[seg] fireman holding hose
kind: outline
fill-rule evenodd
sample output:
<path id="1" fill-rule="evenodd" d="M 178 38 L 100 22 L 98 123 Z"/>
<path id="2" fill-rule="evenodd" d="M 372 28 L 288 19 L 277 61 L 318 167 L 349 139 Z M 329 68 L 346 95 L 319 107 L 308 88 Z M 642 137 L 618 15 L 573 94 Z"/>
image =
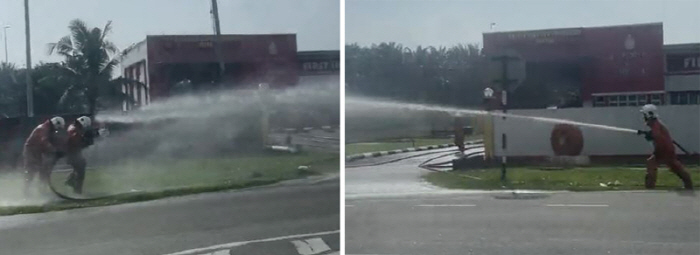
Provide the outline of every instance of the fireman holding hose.
<path id="1" fill-rule="evenodd" d="M 644 135 L 647 140 L 653 142 L 654 150 L 653 154 L 647 159 L 647 172 L 645 178 L 645 188 L 654 190 L 657 178 L 657 168 L 660 163 L 666 164 L 672 172 L 678 176 L 682 181 L 685 189 L 692 190 L 693 186 L 690 174 L 684 170 L 683 166 L 677 158 L 674 143 L 667 128 L 662 124 L 658 118 L 657 109 L 653 104 L 648 104 L 643 106 L 640 112 L 642 113 L 646 124 L 650 129 L 649 131 L 638 130 L 638 135 Z"/>
<path id="2" fill-rule="evenodd" d="M 108 132 L 105 128 L 100 128 L 99 130 L 92 128 L 92 120 L 86 116 L 81 116 L 75 120 L 75 122 L 68 127 L 67 131 L 68 135 L 68 139 L 66 147 L 66 160 L 73 170 L 66 181 L 65 184 L 72 187 L 74 192 L 78 194 L 82 194 L 83 184 L 85 177 L 86 161 L 82 154 L 82 150 L 94 144 L 94 139 L 99 136 L 106 136 Z"/>

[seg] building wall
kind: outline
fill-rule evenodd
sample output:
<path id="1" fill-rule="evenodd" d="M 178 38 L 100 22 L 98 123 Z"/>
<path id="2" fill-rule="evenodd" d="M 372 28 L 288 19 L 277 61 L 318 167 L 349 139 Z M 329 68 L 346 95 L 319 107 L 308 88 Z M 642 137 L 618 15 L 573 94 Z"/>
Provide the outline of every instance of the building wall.
<path id="1" fill-rule="evenodd" d="M 507 135 L 507 156 L 554 156 L 550 141 L 551 133 L 555 124 L 514 118 L 508 118 L 504 121 L 501 117 L 493 117 L 494 127 L 495 156 L 503 155 L 501 134 L 505 131 Z M 620 127 L 648 130 L 644 124 L 638 107 L 615 107 L 613 108 L 575 108 L 552 110 L 543 109 L 539 110 L 513 110 L 508 112 L 517 115 L 547 117 Z M 636 134 L 581 127 L 584 140 L 582 155 L 599 156 L 646 155 L 653 151 L 650 143 Z M 658 107 L 661 121 L 666 125 L 674 139 L 689 151 L 700 152 L 700 105 L 667 105 Z M 683 151 L 677 150 L 682 155 Z"/>
<path id="2" fill-rule="evenodd" d="M 665 46 L 666 55 L 665 62 L 665 88 L 668 93 L 669 103 L 675 105 L 700 104 L 700 44 L 696 43 L 694 44 L 678 44 Z"/>
<path id="3" fill-rule="evenodd" d="M 300 87 L 317 87 L 321 88 L 330 86 L 339 87 L 340 81 L 340 50 L 334 51 L 303 51 L 297 53 L 298 67 L 300 77 L 298 85 Z"/>
<path id="4" fill-rule="evenodd" d="M 289 86 L 298 83 L 297 64 L 296 55 L 297 51 L 296 34 L 267 34 L 265 35 L 221 35 L 222 44 L 221 51 L 222 60 L 227 64 L 243 64 L 255 72 L 245 75 L 267 82 L 272 86 Z M 178 81 L 171 80 L 169 75 L 171 67 L 178 64 L 209 64 L 218 62 L 215 52 L 214 35 L 164 35 L 162 36 L 148 36 L 148 63 L 150 87 L 150 95 L 152 99 L 169 96 L 170 85 Z"/>
<path id="5" fill-rule="evenodd" d="M 665 91 L 700 91 L 700 74 L 691 74 L 689 75 L 667 75 L 665 78 Z"/>
<path id="6" fill-rule="evenodd" d="M 132 80 L 138 81 L 146 85 L 146 87 L 130 86 L 123 86 L 121 91 L 127 94 L 132 98 L 140 105 L 147 105 L 149 102 L 148 90 L 149 84 L 147 63 L 148 63 L 147 55 L 148 49 L 147 41 L 145 40 L 130 47 L 120 60 L 120 62 L 122 73 L 122 77 Z M 123 103 L 122 110 L 129 110 L 132 108 L 127 103 Z"/>
<path id="7" fill-rule="evenodd" d="M 135 44 L 128 49 L 127 50 L 126 54 L 122 55 L 120 60 L 120 64 L 123 69 L 131 65 L 141 61 L 146 60 L 147 54 L 147 41 L 144 40 Z"/>
<path id="8" fill-rule="evenodd" d="M 528 62 L 574 62 L 580 65 L 582 76 L 581 96 L 584 102 L 589 102 L 593 100 L 593 94 L 600 93 L 660 91 L 664 88 L 663 67 L 663 28 L 661 23 L 629 25 L 618 26 L 524 31 L 489 33 L 483 35 L 484 46 L 483 50 L 485 55 L 490 56 L 509 49 L 514 50 Z"/>

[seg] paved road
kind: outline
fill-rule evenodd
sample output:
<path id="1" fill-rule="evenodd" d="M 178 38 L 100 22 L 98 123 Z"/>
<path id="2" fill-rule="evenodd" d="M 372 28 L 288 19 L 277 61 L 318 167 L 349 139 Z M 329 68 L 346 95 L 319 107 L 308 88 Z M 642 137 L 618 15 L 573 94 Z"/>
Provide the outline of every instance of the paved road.
<path id="1" fill-rule="evenodd" d="M 416 166 L 436 156 L 449 154 L 454 148 L 437 151 L 433 154 L 421 155 L 430 152 L 419 152 L 352 162 L 346 170 L 346 244 L 346 254 L 700 254 L 700 197 L 672 192 L 555 192 L 551 193 L 539 192 L 525 196 L 532 199 L 512 199 L 511 191 L 468 191 L 448 190 L 433 186 L 422 181 L 420 176 L 428 172 Z M 374 163 L 390 163 L 372 166 Z M 522 195 L 526 191 L 516 191 Z M 404 160 L 398 159 L 415 156 Z"/>
<path id="2" fill-rule="evenodd" d="M 360 160 L 347 163 L 345 174 L 345 190 L 346 198 L 388 196 L 405 195 L 410 194 L 441 193 L 448 193 L 461 192 L 447 190 L 434 186 L 422 180 L 421 176 L 429 171 L 417 166 L 428 160 L 441 156 L 447 156 L 435 160 L 435 162 L 448 160 L 449 157 L 458 151 L 455 146 L 448 148 L 416 152 L 404 153 Z M 464 152 L 468 154 L 473 150 L 478 150 L 480 146 L 472 146 L 471 149 Z"/>
<path id="3" fill-rule="evenodd" d="M 696 197 L 683 196 L 672 192 L 594 192 L 590 193 L 557 193 L 545 198 L 524 200 L 496 199 L 494 194 L 486 194 L 427 196 L 408 196 L 402 197 L 346 200 L 346 254 L 669 254 L 700 254 L 700 200 Z"/>
<path id="4" fill-rule="evenodd" d="M 195 195 L 140 203 L 38 214 L 0 217 L 0 254 L 76 254 L 216 254 L 335 254 L 339 250 L 340 206 L 338 177 L 330 180 L 304 181 L 292 181 L 282 185 L 238 191 Z"/>

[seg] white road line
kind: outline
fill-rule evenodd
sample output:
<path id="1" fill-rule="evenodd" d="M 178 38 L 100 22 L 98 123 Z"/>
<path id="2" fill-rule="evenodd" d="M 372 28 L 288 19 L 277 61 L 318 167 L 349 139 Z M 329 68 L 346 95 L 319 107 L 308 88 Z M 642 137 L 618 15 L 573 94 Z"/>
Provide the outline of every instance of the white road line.
<path id="1" fill-rule="evenodd" d="M 257 243 L 275 241 L 285 240 L 316 236 L 327 235 L 332 234 L 336 234 L 340 233 L 340 230 L 336 230 L 332 231 L 328 231 L 322 232 L 292 235 L 271 238 L 261 239 L 246 241 L 234 242 L 223 244 L 206 247 L 187 250 L 173 253 L 165 254 L 166 255 L 186 255 L 199 253 L 213 250 L 228 249 L 253 243 Z"/>
<path id="2" fill-rule="evenodd" d="M 313 255 L 322 253 L 331 250 L 329 246 L 320 238 L 313 238 L 311 239 L 290 241 L 293 243 L 297 250 L 300 255 Z"/>
<path id="3" fill-rule="evenodd" d="M 473 207 L 477 205 L 472 204 L 422 204 L 420 205 L 416 205 L 419 207 Z"/>
<path id="4" fill-rule="evenodd" d="M 212 253 L 208 253 L 200 254 L 198 255 L 230 255 L 229 249 L 226 249 L 222 250 L 216 251 Z"/>
<path id="5" fill-rule="evenodd" d="M 607 207 L 610 205 L 604 204 L 546 204 L 546 206 L 551 207 Z"/>

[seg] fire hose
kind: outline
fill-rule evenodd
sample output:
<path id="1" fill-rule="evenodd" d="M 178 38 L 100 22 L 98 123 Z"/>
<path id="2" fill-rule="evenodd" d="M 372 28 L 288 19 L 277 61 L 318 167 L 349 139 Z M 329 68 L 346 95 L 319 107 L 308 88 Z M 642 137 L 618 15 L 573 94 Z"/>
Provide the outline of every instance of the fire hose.
<path id="1" fill-rule="evenodd" d="M 651 132 L 649 131 L 638 130 L 637 133 L 637 135 L 645 135 L 645 137 L 647 140 L 651 140 Z M 693 155 L 688 151 L 682 146 L 677 142 L 674 140 L 672 140 L 673 144 L 688 155 Z"/>

